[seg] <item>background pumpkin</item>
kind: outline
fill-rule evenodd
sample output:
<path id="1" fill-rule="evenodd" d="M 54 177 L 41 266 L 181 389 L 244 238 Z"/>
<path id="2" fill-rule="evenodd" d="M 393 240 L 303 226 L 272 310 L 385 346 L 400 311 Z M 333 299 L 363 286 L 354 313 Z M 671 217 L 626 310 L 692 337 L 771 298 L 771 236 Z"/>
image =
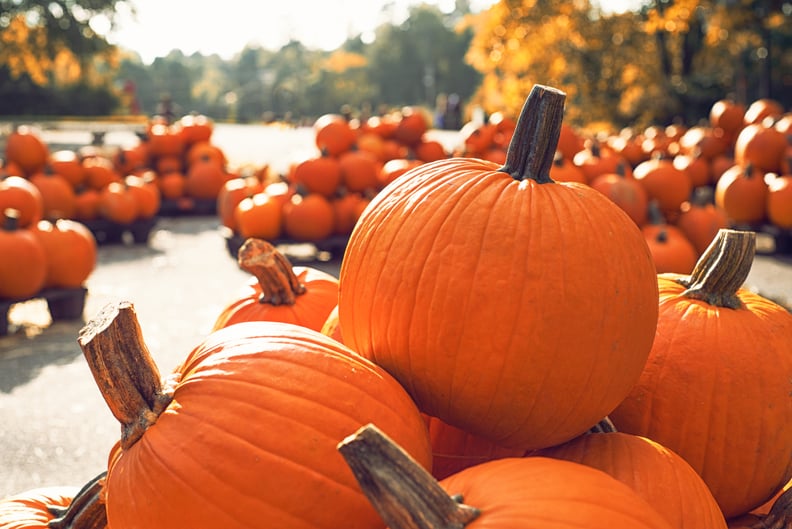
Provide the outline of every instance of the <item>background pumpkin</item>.
<path id="1" fill-rule="evenodd" d="M 252 275 L 251 279 L 238 295 L 220 311 L 214 325 L 214 330 L 244 321 L 277 321 L 301 325 L 316 331 L 321 331 L 331 311 L 338 305 L 338 280 L 333 276 L 319 269 L 310 267 L 293 267 L 286 257 L 270 243 L 261 239 L 249 238 L 243 243 L 238 252 L 238 262 L 241 268 Z"/>
<path id="2" fill-rule="evenodd" d="M 406 387 L 424 413 L 508 447 L 526 449 L 561 443 L 583 432 L 618 404 L 640 374 L 654 334 L 657 306 L 656 273 L 646 243 L 634 222 L 604 195 L 582 184 L 551 182 L 547 172 L 554 156 L 564 97 L 560 92 L 536 87 L 523 110 L 504 167 L 473 158 L 454 158 L 423 164 L 390 184 L 372 200 L 352 232 L 340 269 L 339 316 L 346 344 L 384 367 Z"/>
<path id="3" fill-rule="evenodd" d="M 4 210 L 2 221 L 0 225 L 0 298 L 25 298 L 35 295 L 44 286 L 47 270 L 46 254 L 40 242 L 33 234 L 29 228 L 19 228 L 18 223 L 18 211 L 9 208 Z"/>
<path id="4" fill-rule="evenodd" d="M 53 221 L 41 220 L 32 231 L 33 235 L 39 240 L 46 255 L 47 269 L 44 287 L 76 288 L 83 285 L 95 268 L 97 260 L 97 243 L 93 234 L 85 225 L 80 222 L 68 219 L 60 219 Z"/>

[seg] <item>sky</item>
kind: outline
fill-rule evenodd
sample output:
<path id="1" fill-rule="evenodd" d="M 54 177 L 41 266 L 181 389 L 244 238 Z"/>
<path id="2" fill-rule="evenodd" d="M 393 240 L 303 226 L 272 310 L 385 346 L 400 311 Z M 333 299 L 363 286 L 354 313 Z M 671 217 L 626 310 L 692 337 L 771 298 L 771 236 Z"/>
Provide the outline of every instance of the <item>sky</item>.
<path id="1" fill-rule="evenodd" d="M 116 30 L 106 34 L 109 41 L 124 48 L 136 51 L 147 64 L 177 48 L 187 55 L 197 52 L 206 55 L 215 53 L 228 60 L 248 45 L 258 45 L 266 49 L 277 50 L 291 39 L 296 39 L 308 47 L 329 50 L 337 49 L 350 36 L 371 34 L 382 23 L 400 23 L 406 18 L 410 6 L 423 2 L 436 5 L 443 11 L 451 12 L 455 0 L 263 0 L 220 0 L 219 4 L 206 7 L 206 3 L 193 0 L 131 0 L 138 14 L 134 17 L 124 3 L 119 6 Z M 471 0 L 471 9 L 480 11 L 492 5 L 497 0 Z M 604 0 L 609 8 L 632 3 L 637 0 Z M 107 32 L 100 24 L 96 29 L 103 33 Z"/>

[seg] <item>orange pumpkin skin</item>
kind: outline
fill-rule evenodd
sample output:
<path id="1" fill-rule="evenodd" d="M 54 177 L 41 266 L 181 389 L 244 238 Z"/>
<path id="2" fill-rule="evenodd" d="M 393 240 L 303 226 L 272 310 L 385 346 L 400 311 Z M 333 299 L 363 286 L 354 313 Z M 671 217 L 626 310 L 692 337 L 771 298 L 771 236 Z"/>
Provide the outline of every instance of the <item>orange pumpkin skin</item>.
<path id="1" fill-rule="evenodd" d="M 77 487 L 63 486 L 54 486 L 52 487 L 42 487 L 9 496 L 0 500 L 0 529 L 48 529 L 48 522 L 56 517 L 49 508 L 67 508 L 78 491 Z"/>
<path id="2" fill-rule="evenodd" d="M 439 482 L 450 495 L 461 495 L 463 503 L 481 510 L 481 515 L 466 525 L 465 529 L 529 529 L 539 527 L 577 527 L 589 529 L 666 528 L 673 527 L 652 507 L 628 486 L 600 470 L 574 462 L 542 457 L 500 459 L 470 467 Z"/>
<path id="3" fill-rule="evenodd" d="M 26 298 L 34 295 L 44 286 L 47 270 L 46 254 L 40 242 L 29 228 L 19 228 L 15 217 L 8 215 L 12 210 L 6 210 L 1 218 L 0 233 L 0 298 Z"/>
<path id="4" fill-rule="evenodd" d="M 447 424 L 435 417 L 424 415 L 428 429 L 433 452 L 432 474 L 435 479 L 441 480 L 474 465 L 497 459 L 512 457 L 520 457 L 524 455 L 524 451 L 502 447 L 488 440 Z"/>
<path id="5" fill-rule="evenodd" d="M 19 176 L 29 176 L 41 170 L 45 165 L 49 156 L 49 149 L 35 129 L 27 125 L 20 125 L 13 130 L 8 136 L 6 140 L 5 151 L 5 157 L 8 162 L 12 162 L 22 169 L 25 174 Z"/>
<path id="6" fill-rule="evenodd" d="M 753 224 L 760 223 L 765 219 L 767 212 L 767 201 L 768 187 L 764 177 L 765 173 L 761 170 L 749 165 L 745 166 L 736 164 L 723 173 L 716 184 L 714 198 L 715 204 L 724 211 L 731 222 L 739 224 Z"/>
<path id="7" fill-rule="evenodd" d="M 193 350 L 177 370 L 173 401 L 135 444 L 112 458 L 106 482 L 108 526 L 154 529 L 189 527 L 235 529 L 266 528 L 293 529 L 380 528 L 382 524 L 335 446 L 350 433 L 370 422 L 377 424 L 427 469 L 432 463 L 426 431 L 416 407 L 396 381 L 384 371 L 337 342 L 304 327 L 274 322 L 245 322 L 214 332 Z"/>
<path id="8" fill-rule="evenodd" d="M 792 400 L 789 395 L 792 370 L 792 315 L 782 307 L 746 289 L 739 289 L 737 295 L 744 306 L 736 309 L 719 307 L 681 295 L 685 288 L 674 279 L 685 276 L 659 274 L 659 313 L 657 333 L 645 370 L 628 397 L 609 415 L 618 430 L 648 437 L 679 454 L 703 477 L 727 518 L 743 514 L 763 503 L 792 477 Z"/>
<path id="9" fill-rule="evenodd" d="M 59 219 L 53 222 L 44 220 L 40 221 L 32 232 L 40 242 L 47 256 L 47 272 L 44 287 L 76 288 L 82 285 L 94 270 L 97 260 L 97 242 L 92 232 L 82 223 L 67 219 Z"/>
<path id="10" fill-rule="evenodd" d="M 406 386 L 423 412 L 505 446 L 524 449 L 539 448 L 568 440 L 591 427 L 626 395 L 644 364 L 656 326 L 656 273 L 649 250 L 636 224 L 610 200 L 588 186 L 574 183 L 537 183 L 529 179 L 517 180 L 492 163 L 472 158 L 454 158 L 422 165 L 399 178 L 374 197 L 352 232 L 340 270 L 339 314 L 345 341 L 352 349 L 382 365 Z M 618 375 L 608 367 L 620 364 Z"/>
<path id="11" fill-rule="evenodd" d="M 584 464 L 601 470 L 628 485 L 649 503 L 675 527 L 682 529 L 726 529 L 726 521 L 717 503 L 701 477 L 683 458 L 659 444 L 644 437 L 618 432 L 608 432 L 583 435 L 567 443 L 539 451 L 535 455 L 557 458 Z"/>
<path id="12" fill-rule="evenodd" d="M 785 174 L 771 179 L 768 185 L 767 206 L 767 216 L 769 221 L 776 226 L 785 229 L 792 229 L 792 174 Z"/>
<path id="13" fill-rule="evenodd" d="M 0 215 L 7 208 L 16 209 L 19 213 L 18 223 L 20 228 L 26 228 L 34 225 L 42 218 L 44 210 L 44 205 L 43 198 L 40 191 L 31 181 L 23 176 L 13 176 L 0 177 Z"/>

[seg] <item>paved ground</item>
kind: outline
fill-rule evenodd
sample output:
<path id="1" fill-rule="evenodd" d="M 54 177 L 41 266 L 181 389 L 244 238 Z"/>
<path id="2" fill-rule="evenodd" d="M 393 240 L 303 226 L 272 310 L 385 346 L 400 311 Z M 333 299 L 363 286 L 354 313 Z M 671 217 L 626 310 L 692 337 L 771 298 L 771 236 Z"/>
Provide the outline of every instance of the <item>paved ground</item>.
<path id="1" fill-rule="evenodd" d="M 119 426 L 108 410 L 85 363 L 76 341 L 83 321 L 51 323 L 45 302 L 33 301 L 13 307 L 10 314 L 11 332 L 0 341 L 0 497 L 45 485 L 81 485 L 105 468 L 108 450 L 119 437 Z M 161 371 L 168 373 L 207 334 L 218 312 L 247 278 L 229 254 L 215 218 L 211 217 L 161 218 L 153 231 L 148 244 L 103 246 L 99 250 L 99 264 L 87 283 L 88 290 L 84 318 L 92 318 L 107 302 L 124 299 L 134 303 L 145 339 Z M 752 288 L 784 302 L 792 301 L 792 258 L 759 255 L 747 284 Z M 340 259 L 310 264 L 337 275 Z"/>

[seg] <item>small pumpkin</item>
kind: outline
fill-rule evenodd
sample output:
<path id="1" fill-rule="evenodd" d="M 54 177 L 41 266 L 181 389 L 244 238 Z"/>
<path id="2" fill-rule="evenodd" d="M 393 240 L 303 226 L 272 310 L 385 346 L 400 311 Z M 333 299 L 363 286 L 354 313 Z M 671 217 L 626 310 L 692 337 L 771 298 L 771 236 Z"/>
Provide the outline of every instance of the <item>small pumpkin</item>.
<path id="1" fill-rule="evenodd" d="M 39 190 L 30 180 L 24 177 L 11 175 L 13 176 L 0 177 L 0 212 L 10 208 L 18 211 L 18 226 L 22 228 L 27 228 L 34 225 L 43 217 L 44 208 L 43 199 Z"/>
<path id="2" fill-rule="evenodd" d="M 31 126 L 27 125 L 19 125 L 12 130 L 8 135 L 5 142 L 5 158 L 7 162 L 11 162 L 18 166 L 25 174 L 17 176 L 29 176 L 43 169 L 49 157 L 49 149 L 37 130 Z"/>
<path id="3" fill-rule="evenodd" d="M 45 283 L 47 271 L 46 253 L 40 242 L 29 228 L 20 228 L 18 222 L 19 214 L 17 210 L 8 208 L 3 211 L 2 223 L 0 223 L 0 298 L 27 298 L 33 296 L 41 290 Z"/>
<path id="4" fill-rule="evenodd" d="M 767 205 L 767 219 L 774 225 L 783 229 L 792 229 L 792 173 L 781 175 L 771 178 L 768 184 Z"/>
<path id="5" fill-rule="evenodd" d="M 742 515 L 765 502 L 788 481 L 792 471 L 792 400 L 789 393 L 792 376 L 792 314 L 783 307 L 742 287 L 751 267 L 755 250 L 755 232 L 725 229 L 721 231 L 697 264 L 691 275 L 659 274 L 659 316 L 656 336 L 646 367 L 637 384 L 609 416 L 618 430 L 650 438 L 682 456 L 704 479 L 727 518 Z"/>
<path id="6" fill-rule="evenodd" d="M 330 199 L 321 194 L 308 192 L 308 193 L 295 193 L 282 205 L 283 225 L 283 231 L 285 235 L 295 241 L 302 242 L 313 242 L 325 239 L 332 235 L 335 229 L 336 222 L 334 209 Z"/>
<path id="7" fill-rule="evenodd" d="M 321 153 L 332 156 L 337 156 L 351 149 L 356 141 L 357 137 L 349 122 L 342 115 L 338 114 L 329 113 L 321 116 L 314 122 L 313 127 L 315 138 L 315 143 Z"/>
<path id="8" fill-rule="evenodd" d="M 41 195 L 43 203 L 43 217 L 48 219 L 69 218 L 74 217 L 76 207 L 75 202 L 76 201 L 75 192 L 73 187 L 66 178 L 54 172 L 50 166 L 45 166 L 45 168 L 31 175 L 29 179 L 38 189 Z"/>
<path id="9" fill-rule="evenodd" d="M 335 194 L 342 182 L 342 169 L 338 159 L 340 158 L 326 155 L 308 157 L 296 164 L 291 173 L 291 177 L 290 182 L 301 186 L 310 192 L 315 192 L 331 198 Z"/>
<path id="10" fill-rule="evenodd" d="M 53 221 L 42 220 L 31 231 L 41 244 L 46 254 L 47 269 L 44 287 L 76 288 L 82 286 L 96 267 L 97 257 L 97 243 L 94 235 L 83 223 L 69 219 L 58 219 Z"/>
<path id="11" fill-rule="evenodd" d="M 334 276 L 313 267 L 293 267 L 286 257 L 267 241 L 249 237 L 238 250 L 238 263 L 242 269 L 252 275 L 251 279 L 236 297 L 221 310 L 213 326 L 215 330 L 243 321 L 277 321 L 305 326 L 316 331 L 320 331 L 332 310 L 337 306 L 338 296 L 338 281 Z"/>
<path id="12" fill-rule="evenodd" d="M 715 204 L 725 212 L 731 223 L 738 224 L 750 224 L 755 225 L 764 221 L 767 213 L 767 200 L 768 188 L 765 178 L 765 172 L 751 164 L 744 165 L 735 164 L 721 175 L 715 187 L 714 200 Z"/>
<path id="13" fill-rule="evenodd" d="M 379 425 L 427 469 L 431 464 L 431 453 L 423 420 L 405 390 L 386 372 L 335 341 L 305 327 L 277 322 L 244 322 L 210 333 L 164 381 L 144 342 L 133 306 L 127 302 L 109 304 L 81 330 L 78 341 L 109 407 L 122 426 L 121 443 L 110 452 L 105 489 L 109 527 L 236 529 L 272 528 L 365 529 L 381 527 L 381 521 L 367 501 L 335 445 L 350 432 L 371 421 Z"/>

